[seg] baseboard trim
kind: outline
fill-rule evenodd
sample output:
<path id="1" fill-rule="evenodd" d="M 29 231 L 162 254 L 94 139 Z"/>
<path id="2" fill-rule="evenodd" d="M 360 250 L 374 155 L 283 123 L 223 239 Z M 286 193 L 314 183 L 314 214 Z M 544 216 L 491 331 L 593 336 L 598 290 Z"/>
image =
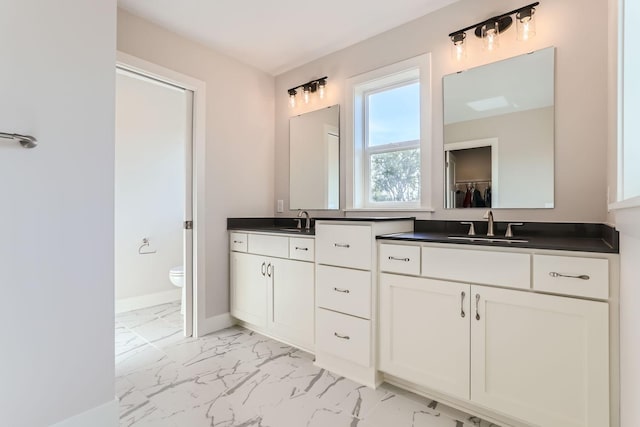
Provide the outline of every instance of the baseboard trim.
<path id="1" fill-rule="evenodd" d="M 115 301 L 115 312 L 116 314 L 129 311 L 153 306 L 181 300 L 182 292 L 180 288 L 134 297 L 119 299 Z"/>
<path id="2" fill-rule="evenodd" d="M 85 427 L 89 426 L 94 427 L 119 427 L 119 402 L 117 398 L 113 400 L 101 405 L 52 425 L 51 427 Z"/>
<path id="3" fill-rule="evenodd" d="M 207 318 L 203 322 L 198 322 L 196 330 L 193 334 L 197 337 L 203 336 L 235 325 L 236 321 L 231 317 L 230 313 L 223 313 L 223 314 Z"/>

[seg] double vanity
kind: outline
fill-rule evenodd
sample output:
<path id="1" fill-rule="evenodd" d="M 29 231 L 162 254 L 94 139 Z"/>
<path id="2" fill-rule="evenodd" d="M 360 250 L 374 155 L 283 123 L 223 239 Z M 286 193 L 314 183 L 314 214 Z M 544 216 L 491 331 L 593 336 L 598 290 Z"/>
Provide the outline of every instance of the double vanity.
<path id="1" fill-rule="evenodd" d="M 560 224 L 530 223 L 518 228 L 515 237 L 505 238 L 506 224 L 497 224 L 495 236 L 467 236 L 467 226 L 451 221 L 416 221 L 412 218 L 351 218 L 317 219 L 312 230 L 297 229 L 291 219 L 228 219 L 231 275 L 231 314 L 244 326 L 315 354 L 315 364 L 373 388 L 385 381 L 475 414 L 501 425 L 554 427 L 585 426 L 594 427 L 617 426 L 617 346 L 618 266 L 617 233 L 609 227 L 597 224 Z"/>

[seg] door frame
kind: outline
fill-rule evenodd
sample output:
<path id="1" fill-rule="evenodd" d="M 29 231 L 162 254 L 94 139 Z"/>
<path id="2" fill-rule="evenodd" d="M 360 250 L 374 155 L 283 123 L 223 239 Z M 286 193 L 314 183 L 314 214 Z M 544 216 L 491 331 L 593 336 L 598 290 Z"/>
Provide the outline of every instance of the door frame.
<path id="1" fill-rule="evenodd" d="M 498 166 L 499 158 L 499 154 L 498 150 L 499 146 L 499 141 L 497 137 L 462 141 L 458 142 L 448 142 L 444 144 L 445 160 L 446 161 L 447 152 L 452 151 L 474 148 L 489 147 L 491 148 L 491 167 L 492 207 L 499 207 L 499 199 L 500 195 L 499 190 L 499 170 Z M 447 166 L 445 163 L 445 187 L 448 187 Z M 446 206 L 447 194 L 449 189 L 445 188 L 445 204 Z"/>
<path id="2" fill-rule="evenodd" d="M 185 292 L 185 298 L 192 301 L 192 335 L 197 338 L 207 332 L 203 330 L 205 322 L 205 279 L 206 275 L 205 250 L 205 175 L 206 83 L 202 81 L 123 52 L 117 50 L 116 67 L 176 86 L 191 91 L 193 95 L 192 118 L 191 174 L 185 178 L 192 180 L 192 219 L 193 223 L 192 236 L 192 288 L 186 287 Z M 187 321 L 186 333 L 189 329 Z M 189 282 L 185 279 L 185 285 Z"/>

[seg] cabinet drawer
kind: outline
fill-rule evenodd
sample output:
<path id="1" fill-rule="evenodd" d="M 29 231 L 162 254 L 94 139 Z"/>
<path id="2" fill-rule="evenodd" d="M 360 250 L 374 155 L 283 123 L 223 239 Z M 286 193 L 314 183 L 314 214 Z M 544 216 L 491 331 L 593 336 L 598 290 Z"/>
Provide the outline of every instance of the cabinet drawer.
<path id="1" fill-rule="evenodd" d="M 306 238 L 289 238 L 289 250 L 290 258 L 293 259 L 307 261 L 314 261 L 314 239 Z"/>
<path id="2" fill-rule="evenodd" d="M 230 241 L 229 242 L 231 251 L 242 252 L 247 252 L 247 234 L 243 233 L 231 232 L 229 237 Z"/>
<path id="3" fill-rule="evenodd" d="M 317 252 L 316 257 L 318 263 L 362 269 L 367 270 L 371 268 L 372 248 L 373 241 L 372 236 L 372 231 L 370 226 L 354 225 L 318 224 L 316 227 L 316 248 Z"/>
<path id="4" fill-rule="evenodd" d="M 530 254 L 443 248 L 427 247 L 422 247 L 422 275 L 428 277 L 465 282 L 526 289 L 530 288 Z"/>
<path id="5" fill-rule="evenodd" d="M 420 275 L 420 247 L 418 246 L 381 244 L 379 253 L 380 259 L 380 271 L 398 273 L 412 275 Z"/>
<path id="6" fill-rule="evenodd" d="M 533 289 L 568 295 L 607 299 L 609 295 L 609 264 L 607 259 L 543 255 L 533 255 Z"/>
<path id="7" fill-rule="evenodd" d="M 288 258 L 289 254 L 289 238 L 287 237 L 276 236 L 256 234 L 248 234 L 248 252 L 256 254 L 284 258 Z"/>
<path id="8" fill-rule="evenodd" d="M 364 318 L 369 319 L 371 314 L 371 272 L 319 265 L 317 267 L 316 297 L 318 306 L 348 314 Z"/>
<path id="9" fill-rule="evenodd" d="M 370 348 L 370 321 L 331 311 L 318 308 L 316 322 L 316 350 L 334 355 L 353 362 L 367 367 L 371 365 Z"/>

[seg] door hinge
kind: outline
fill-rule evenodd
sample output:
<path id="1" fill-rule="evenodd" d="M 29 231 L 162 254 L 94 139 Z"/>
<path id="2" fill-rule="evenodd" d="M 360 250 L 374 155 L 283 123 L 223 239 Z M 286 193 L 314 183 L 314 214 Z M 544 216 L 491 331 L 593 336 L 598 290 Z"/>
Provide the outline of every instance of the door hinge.
<path id="1" fill-rule="evenodd" d="M 184 229 L 190 230 L 193 229 L 193 221 L 184 221 Z"/>

